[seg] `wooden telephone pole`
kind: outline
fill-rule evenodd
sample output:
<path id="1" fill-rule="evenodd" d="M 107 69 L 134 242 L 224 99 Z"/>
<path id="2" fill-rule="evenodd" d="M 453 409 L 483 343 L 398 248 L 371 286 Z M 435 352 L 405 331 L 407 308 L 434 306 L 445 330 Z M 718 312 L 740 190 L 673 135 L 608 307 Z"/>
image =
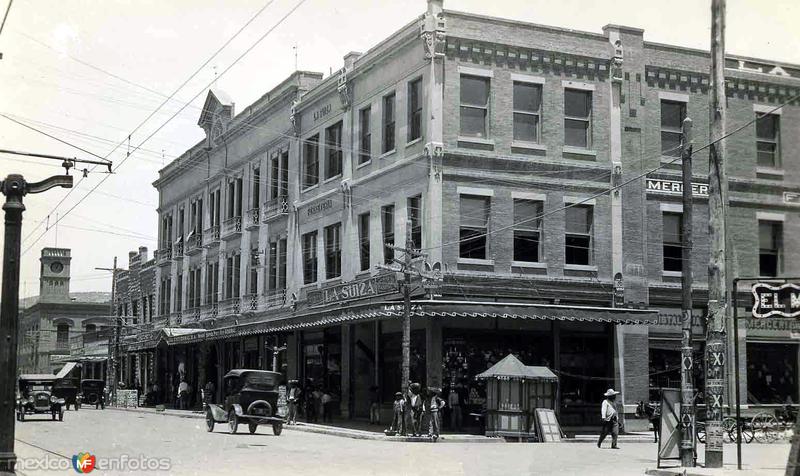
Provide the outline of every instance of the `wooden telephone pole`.
<path id="1" fill-rule="evenodd" d="M 693 216 L 692 177 L 692 119 L 686 118 L 683 122 L 681 148 L 683 175 L 682 179 L 683 191 L 682 230 L 682 318 L 681 373 L 681 423 L 682 433 L 680 449 L 681 465 L 685 467 L 695 467 L 694 434 L 694 408 L 693 351 L 692 339 L 693 321 L 692 310 L 693 306 L 692 297 L 692 252 L 693 244 L 692 221 Z"/>
<path id="2" fill-rule="evenodd" d="M 725 0 L 712 0 L 711 57 L 711 83 L 710 108 L 711 118 L 710 137 L 711 141 L 709 167 L 709 218 L 710 258 L 708 270 L 708 314 L 706 330 L 705 368 L 706 374 L 705 404 L 707 413 L 705 459 L 706 468 L 718 468 L 723 466 L 723 450 L 722 417 L 725 368 L 725 329 L 728 312 L 728 298 L 726 268 L 726 256 L 727 252 L 725 226 L 725 209 L 727 205 L 727 180 L 725 170 L 725 142 L 726 96 L 724 76 L 725 58 L 724 38 L 725 28 Z"/>

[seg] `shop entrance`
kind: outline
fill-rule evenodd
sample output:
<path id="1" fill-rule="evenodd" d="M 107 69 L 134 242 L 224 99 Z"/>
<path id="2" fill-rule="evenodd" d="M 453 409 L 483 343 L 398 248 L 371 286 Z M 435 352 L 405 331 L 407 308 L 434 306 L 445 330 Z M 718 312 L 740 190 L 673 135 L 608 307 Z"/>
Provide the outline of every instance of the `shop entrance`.
<path id="1" fill-rule="evenodd" d="M 791 343 L 761 343 L 747 342 L 747 402 L 754 404 L 798 404 L 798 345 Z"/>

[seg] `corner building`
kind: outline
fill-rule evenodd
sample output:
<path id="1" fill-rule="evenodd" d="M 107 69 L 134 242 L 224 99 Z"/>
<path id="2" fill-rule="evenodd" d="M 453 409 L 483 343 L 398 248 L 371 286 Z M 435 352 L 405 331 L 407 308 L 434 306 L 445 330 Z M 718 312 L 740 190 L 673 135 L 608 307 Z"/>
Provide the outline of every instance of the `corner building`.
<path id="1" fill-rule="evenodd" d="M 412 380 L 460 391 L 467 411 L 479 410 L 485 390 L 472 378 L 512 351 L 528 365 L 547 365 L 560 376 L 557 409 L 562 425 L 571 431 L 596 425 L 597 403 L 608 386 L 620 390 L 627 414 L 656 388 L 679 385 L 680 271 L 690 265 L 695 277 L 697 369 L 701 369 L 708 255 L 707 151 L 699 149 L 694 159 L 695 204 L 693 261 L 680 260 L 680 166 L 677 149 L 682 118 L 693 118 L 696 150 L 708 140 L 710 58 L 708 52 L 646 42 L 642 30 L 610 24 L 597 34 L 443 10 L 441 1 L 433 0 L 421 16 L 365 53 L 348 53 L 342 69 L 330 76 L 299 70 L 239 114 L 224 92 L 210 91 L 199 123 L 208 137 L 162 170 L 158 180 L 160 249 L 155 254 L 156 307 L 151 328 L 124 338 L 132 375 L 146 371 L 167 390 L 181 368 L 196 390 L 235 367 L 272 368 L 274 345 L 288 345 L 273 361 L 287 377 L 327 387 L 335 396 L 340 418 L 367 418 L 373 385 L 388 416 L 392 394 L 400 388 L 402 302 L 395 274 L 379 267 L 403 256 L 385 244 L 404 245 L 408 232 L 431 268 L 441 267 L 442 281 L 415 285 L 412 306 Z M 730 187 L 729 229 L 736 248 L 731 268 L 734 275 L 800 275 L 798 133 L 800 110 L 796 101 L 772 110 L 800 92 L 799 66 L 731 56 L 727 59 L 728 131 L 768 111 L 770 115 L 727 140 Z M 785 321 L 754 322 L 741 320 L 742 393 L 755 405 L 775 404 L 777 399 L 798 401 L 797 323 Z"/>

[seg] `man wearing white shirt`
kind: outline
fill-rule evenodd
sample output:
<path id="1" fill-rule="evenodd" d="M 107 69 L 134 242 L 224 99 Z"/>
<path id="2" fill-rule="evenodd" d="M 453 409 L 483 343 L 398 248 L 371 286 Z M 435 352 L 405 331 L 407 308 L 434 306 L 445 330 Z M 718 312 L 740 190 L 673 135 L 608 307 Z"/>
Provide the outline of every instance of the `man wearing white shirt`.
<path id="1" fill-rule="evenodd" d="M 597 445 L 599 449 L 606 436 L 610 433 L 612 436 L 612 449 L 617 449 L 617 440 L 619 431 L 618 414 L 614 403 L 619 392 L 609 388 L 604 395 L 606 397 L 601 406 L 601 411 L 602 427 L 599 439 Z"/>

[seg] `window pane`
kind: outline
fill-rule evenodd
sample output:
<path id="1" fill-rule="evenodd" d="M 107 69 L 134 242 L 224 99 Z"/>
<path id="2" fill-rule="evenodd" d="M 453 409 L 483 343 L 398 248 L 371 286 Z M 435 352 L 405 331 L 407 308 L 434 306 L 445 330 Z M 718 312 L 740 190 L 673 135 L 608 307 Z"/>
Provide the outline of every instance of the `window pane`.
<path id="1" fill-rule="evenodd" d="M 539 112 L 541 100 L 541 86 L 534 84 L 518 83 L 514 83 L 513 98 L 513 109 L 516 111 Z"/>
<path id="2" fill-rule="evenodd" d="M 513 131 L 513 139 L 516 140 L 532 142 L 538 142 L 538 115 L 513 113 L 514 128 Z"/>
<path id="3" fill-rule="evenodd" d="M 663 247 L 663 269 L 666 271 L 682 271 L 682 248 L 679 246 L 665 244 Z"/>
<path id="4" fill-rule="evenodd" d="M 592 207 L 586 206 L 574 206 L 566 209 L 566 221 L 565 228 L 567 233 L 591 234 L 591 215 Z"/>
<path id="5" fill-rule="evenodd" d="M 663 216 L 663 243 L 675 243 L 680 244 L 682 241 L 682 215 L 675 213 L 665 213 Z"/>
<path id="6" fill-rule="evenodd" d="M 565 260 L 566 264 L 589 265 L 590 263 L 590 239 L 588 236 L 576 235 L 567 235 L 566 237 Z"/>
<path id="7" fill-rule="evenodd" d="M 761 252 L 759 256 L 759 275 L 764 276 L 778 276 L 778 255 L 774 253 L 767 253 Z"/>
<path id="8" fill-rule="evenodd" d="M 486 137 L 486 109 L 481 109 L 470 107 L 460 107 L 460 133 L 465 136 L 482 137 Z"/>
<path id="9" fill-rule="evenodd" d="M 776 155 L 776 144 L 772 143 L 764 142 L 757 142 L 757 165 L 764 167 L 773 167 L 777 166 Z"/>
<path id="10" fill-rule="evenodd" d="M 565 110 L 564 112 L 565 116 L 584 118 L 588 118 L 591 110 L 591 92 L 587 91 L 581 91 L 577 90 L 565 89 Z"/>
<path id="11" fill-rule="evenodd" d="M 773 114 L 758 118 L 756 122 L 756 136 L 759 138 L 773 140 L 776 138 L 776 133 L 778 129 L 778 116 Z"/>
<path id="12" fill-rule="evenodd" d="M 674 157 L 679 157 L 681 153 L 680 147 L 681 141 L 681 133 L 667 132 L 661 131 L 661 153 L 663 156 Z"/>
<path id="13" fill-rule="evenodd" d="M 684 104 L 679 102 L 661 101 L 661 127 L 665 128 L 681 130 L 684 117 Z"/>
<path id="14" fill-rule="evenodd" d="M 487 197 L 462 196 L 460 206 L 460 223 L 462 227 L 467 227 L 484 228 L 487 226 L 489 201 Z"/>
<path id="15" fill-rule="evenodd" d="M 486 259 L 486 240 L 485 229 L 466 228 L 462 226 L 460 229 L 460 243 L 459 256 L 463 258 L 482 259 Z"/>
<path id="16" fill-rule="evenodd" d="M 489 87 L 489 80 L 485 78 L 470 76 L 461 76 L 460 89 L 460 103 L 463 105 L 473 105 L 486 107 L 488 103 Z"/>
<path id="17" fill-rule="evenodd" d="M 588 122 L 568 119 L 565 119 L 565 145 L 584 148 L 588 147 Z"/>
<path id="18" fill-rule="evenodd" d="M 530 200 L 514 200 L 514 227 L 516 228 L 539 229 L 541 224 L 542 202 Z"/>
<path id="19" fill-rule="evenodd" d="M 535 262 L 539 262 L 540 233 L 537 231 L 514 230 L 514 244 L 513 257 L 514 261 Z"/>
<path id="20" fill-rule="evenodd" d="M 765 222 L 759 222 L 759 248 L 762 250 L 771 250 L 776 251 L 779 247 L 779 231 L 780 225 L 772 222 Z"/>

